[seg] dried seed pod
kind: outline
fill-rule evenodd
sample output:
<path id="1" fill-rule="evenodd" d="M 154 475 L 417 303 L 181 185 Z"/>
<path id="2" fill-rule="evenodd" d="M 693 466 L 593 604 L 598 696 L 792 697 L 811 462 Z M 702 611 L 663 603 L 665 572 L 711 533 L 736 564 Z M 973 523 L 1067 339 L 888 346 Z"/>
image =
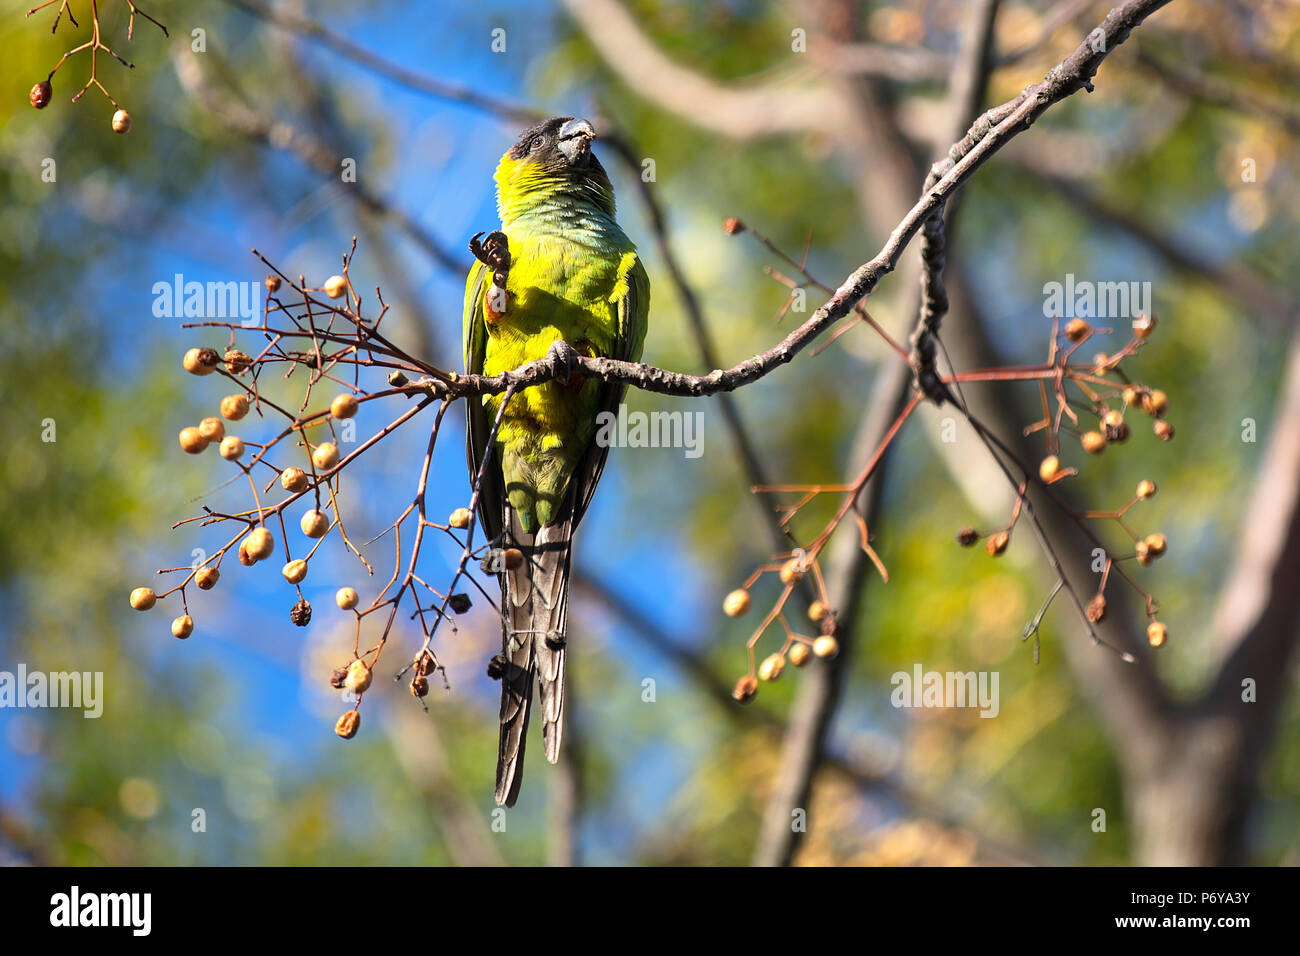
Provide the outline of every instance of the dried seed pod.
<path id="1" fill-rule="evenodd" d="M 238 552 L 238 558 L 241 564 L 245 566 L 250 566 L 255 563 L 255 559 L 247 552 L 247 541 L 239 543 Z"/>
<path id="2" fill-rule="evenodd" d="M 448 600 L 448 606 L 455 614 L 464 614 L 471 608 L 472 604 L 470 597 L 464 593 L 451 594 Z"/>
<path id="3" fill-rule="evenodd" d="M 188 350 L 185 354 L 182 362 L 184 369 L 194 375 L 203 376 L 211 374 L 220 362 L 220 358 L 215 350 L 210 348 L 199 348 L 195 347 Z"/>
<path id="4" fill-rule="evenodd" d="M 175 618 L 171 624 L 171 632 L 173 636 L 179 639 L 186 639 L 192 634 L 194 627 L 194 623 L 192 618 L 188 613 Z"/>
<path id="5" fill-rule="evenodd" d="M 347 610 L 355 608 L 359 601 L 359 596 L 357 591 L 351 587 L 344 587 L 337 590 L 335 598 L 337 606 L 342 610 Z"/>
<path id="6" fill-rule="evenodd" d="M 1166 625 L 1161 622 L 1153 621 L 1148 627 L 1147 632 L 1150 645 L 1154 647 L 1160 647 L 1166 642 L 1168 635 L 1168 629 Z"/>
<path id="7" fill-rule="evenodd" d="M 42 109 L 46 107 L 52 99 L 52 84 L 47 80 L 43 80 L 33 86 L 29 94 L 29 101 L 32 106 L 37 109 Z"/>
<path id="8" fill-rule="evenodd" d="M 239 349 L 231 348 L 226 351 L 223 357 L 226 369 L 229 373 L 237 375 L 242 373 L 250 368 L 252 364 L 251 357 Z"/>
<path id="9" fill-rule="evenodd" d="M 1141 499 L 1148 499 L 1156 494 L 1157 488 L 1154 482 L 1149 480 L 1144 479 L 1138 483 L 1136 491 L 1136 496 Z"/>
<path id="10" fill-rule="evenodd" d="M 753 675 L 746 675 L 738 679 L 733 689 L 732 695 L 734 699 L 742 703 L 748 703 L 756 696 L 758 689 L 758 681 Z"/>
<path id="11" fill-rule="evenodd" d="M 350 663 L 344 687 L 351 692 L 359 694 L 365 692 L 370 686 L 372 682 L 372 670 L 364 661 L 357 659 Z"/>
<path id="12" fill-rule="evenodd" d="M 327 441 L 316 446 L 312 453 L 312 460 L 318 470 L 327 471 L 335 466 L 339 459 L 337 446 L 332 442 Z"/>
<path id="13" fill-rule="evenodd" d="M 301 492 L 310 486 L 310 479 L 303 469 L 295 467 L 290 467 L 283 470 L 280 474 L 280 483 L 285 490 L 295 494 Z"/>
<path id="14" fill-rule="evenodd" d="M 1091 333 L 1092 327 L 1086 320 L 1075 318 L 1067 322 L 1064 329 L 1065 336 L 1069 340 L 1076 343 L 1081 341 Z"/>
<path id="15" fill-rule="evenodd" d="M 825 659 L 833 658 L 838 654 L 839 646 L 837 640 L 833 637 L 828 635 L 824 635 L 817 638 L 813 644 L 813 651 L 814 655 L 820 658 Z"/>
<path id="16" fill-rule="evenodd" d="M 1170 441 L 1174 436 L 1174 427 L 1167 421 L 1162 418 L 1154 422 L 1153 430 L 1157 437 L 1163 441 Z"/>
<path id="17" fill-rule="evenodd" d="M 790 647 L 787 655 L 790 662 L 794 667 L 799 668 L 803 667 L 811 657 L 811 648 L 807 644 L 797 642 Z"/>
<path id="18" fill-rule="evenodd" d="M 996 557 L 1004 553 L 1009 544 L 1010 534 L 1004 530 L 991 536 L 986 543 L 986 549 L 988 554 L 992 557 Z"/>
<path id="19" fill-rule="evenodd" d="M 751 605 L 751 599 L 748 591 L 741 589 L 736 589 L 726 595 L 723 604 L 724 613 L 730 617 L 737 617 L 746 613 Z"/>
<path id="20" fill-rule="evenodd" d="M 347 668 L 341 667 L 333 670 L 330 677 L 329 682 L 331 686 L 337 689 L 342 689 L 346 680 L 347 672 Z"/>
<path id="21" fill-rule="evenodd" d="M 772 654 L 763 660 L 760 665 L 758 671 L 758 675 L 761 680 L 768 681 L 775 681 L 780 677 L 783 671 L 785 663 L 783 655 L 778 654 Z"/>
<path id="22" fill-rule="evenodd" d="M 302 559 L 295 559 L 286 563 L 282 569 L 282 575 L 288 583 L 297 584 L 304 580 L 307 574 L 308 567 L 306 561 Z"/>
<path id="23" fill-rule="evenodd" d="M 410 690 L 411 694 L 417 698 L 423 698 L 428 695 L 429 685 L 427 678 L 421 675 L 417 675 L 411 679 Z"/>
<path id="24" fill-rule="evenodd" d="M 355 710 L 351 710 L 340 716 L 336 722 L 335 729 L 335 733 L 340 737 L 344 739 L 350 739 L 354 737 L 359 729 L 360 721 L 359 713 Z"/>
<path id="25" fill-rule="evenodd" d="M 472 517 L 469 508 L 461 507 L 452 511 L 448 519 L 449 528 L 462 529 L 468 528 Z"/>
<path id="26" fill-rule="evenodd" d="M 1106 615 L 1107 607 L 1107 603 L 1103 594 L 1098 593 L 1090 601 L 1085 610 L 1085 615 L 1088 621 L 1094 623 L 1099 623 L 1103 621 Z"/>
<path id="27" fill-rule="evenodd" d="M 331 403 L 330 410 L 332 417 L 336 419 L 349 419 L 355 416 L 359 407 L 359 403 L 353 395 L 346 393 L 342 393 L 335 397 Z"/>
<path id="28" fill-rule="evenodd" d="M 1084 433 L 1080 439 L 1082 447 L 1088 454 L 1097 455 L 1101 454 L 1105 450 L 1107 442 L 1106 437 L 1100 432 L 1091 430 Z"/>
<path id="29" fill-rule="evenodd" d="M 181 430 L 178 437 L 181 448 L 188 454 L 198 454 L 205 450 L 209 443 L 196 426 L 187 426 Z"/>
<path id="30" fill-rule="evenodd" d="M 321 538 L 329 531 L 330 521 L 327 515 L 315 508 L 304 513 L 300 521 L 300 528 L 303 534 L 311 538 Z"/>
<path id="31" fill-rule="evenodd" d="M 975 544 L 979 540 L 980 536 L 976 529 L 969 527 L 965 527 L 958 532 L 957 539 L 958 543 L 964 547 L 969 547 Z"/>
<path id="32" fill-rule="evenodd" d="M 274 550 L 274 538 L 270 531 L 264 527 L 257 527 L 245 539 L 244 544 L 250 557 L 255 561 L 260 561 L 270 556 Z"/>
<path id="33" fill-rule="evenodd" d="M 322 287 L 329 298 L 336 299 L 342 297 L 347 291 L 347 281 L 342 275 L 333 275 L 327 279 Z"/>
<path id="34" fill-rule="evenodd" d="M 218 451 L 220 455 L 223 459 L 233 461 L 239 459 L 243 454 L 245 450 L 245 446 L 243 440 L 236 436 L 228 435 L 221 440 Z"/>
<path id="35" fill-rule="evenodd" d="M 249 409 L 248 399 L 243 395 L 233 394 L 224 397 L 220 402 L 220 414 L 228 420 L 237 421 L 245 417 Z"/>
<path id="36" fill-rule="evenodd" d="M 156 603 L 157 597 L 155 592 L 152 588 L 144 587 L 139 587 L 132 590 L 129 597 L 130 606 L 137 611 L 145 611 L 154 607 Z"/>
<path id="37" fill-rule="evenodd" d="M 204 567 L 197 570 L 195 577 L 195 582 L 198 587 L 203 590 L 210 590 L 215 587 L 218 582 L 220 575 L 219 569 L 215 567 Z"/>
<path id="38" fill-rule="evenodd" d="M 198 426 L 198 430 L 203 437 L 210 442 L 219 441 L 224 437 L 225 433 L 224 425 L 221 419 L 213 416 L 202 418 Z"/>
<path id="39" fill-rule="evenodd" d="M 1153 390 L 1143 395 L 1141 402 L 1142 410 L 1153 417 L 1159 418 L 1165 415 L 1169 406 L 1167 394 L 1160 390 Z"/>
<path id="40" fill-rule="evenodd" d="M 293 624 L 300 627 L 306 627 L 310 622 L 312 614 L 312 609 L 310 603 L 304 598 L 298 600 L 291 609 L 290 614 L 290 618 Z"/>

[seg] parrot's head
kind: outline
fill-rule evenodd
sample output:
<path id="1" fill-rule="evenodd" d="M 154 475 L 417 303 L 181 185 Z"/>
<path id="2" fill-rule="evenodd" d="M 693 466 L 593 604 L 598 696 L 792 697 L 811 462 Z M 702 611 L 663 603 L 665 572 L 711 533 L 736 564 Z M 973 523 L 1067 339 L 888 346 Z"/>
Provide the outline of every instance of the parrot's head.
<path id="1" fill-rule="evenodd" d="M 593 125 L 585 119 L 570 117 L 555 117 L 535 124 L 524 130 L 514 145 L 502 156 L 496 172 L 498 206 L 503 224 L 559 202 L 587 207 L 613 218 L 615 209 L 612 185 L 605 171 L 592 151 L 591 144 L 596 135 Z"/>

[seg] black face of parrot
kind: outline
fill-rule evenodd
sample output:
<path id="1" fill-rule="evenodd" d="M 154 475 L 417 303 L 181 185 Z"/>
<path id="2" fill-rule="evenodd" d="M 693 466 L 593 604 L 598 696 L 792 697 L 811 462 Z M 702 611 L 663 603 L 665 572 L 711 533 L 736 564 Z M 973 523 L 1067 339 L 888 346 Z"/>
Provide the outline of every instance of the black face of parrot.
<path id="1" fill-rule="evenodd" d="M 587 120 L 573 117 L 557 117 L 536 124 L 523 131 L 519 139 L 507 154 L 511 160 L 535 163 L 554 173 L 578 171 L 599 165 L 591 150 L 591 142 L 595 136 L 595 130 Z"/>

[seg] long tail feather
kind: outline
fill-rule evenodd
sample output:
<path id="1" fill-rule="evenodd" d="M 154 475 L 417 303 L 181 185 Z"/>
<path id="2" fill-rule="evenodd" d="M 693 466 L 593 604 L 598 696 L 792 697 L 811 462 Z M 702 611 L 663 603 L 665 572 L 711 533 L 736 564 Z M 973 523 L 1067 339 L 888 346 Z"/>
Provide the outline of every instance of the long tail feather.
<path id="1" fill-rule="evenodd" d="M 524 560 L 518 568 L 505 571 L 503 585 L 503 658 L 508 662 L 503 677 L 496 797 L 498 803 L 513 807 L 522 782 L 523 760 L 534 678 L 538 683 L 542 711 L 544 750 L 548 761 L 556 763 L 562 738 L 567 617 L 568 580 L 571 550 L 571 516 L 541 528 L 534 535 L 524 531 L 513 511 L 509 513 L 509 535 L 513 545 L 523 552 Z"/>

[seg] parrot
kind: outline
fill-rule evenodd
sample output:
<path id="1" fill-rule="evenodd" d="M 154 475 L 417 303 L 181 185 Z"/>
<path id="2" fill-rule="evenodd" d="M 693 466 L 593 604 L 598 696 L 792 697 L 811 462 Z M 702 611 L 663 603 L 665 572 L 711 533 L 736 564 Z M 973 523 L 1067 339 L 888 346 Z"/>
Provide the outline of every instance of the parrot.
<path id="1" fill-rule="evenodd" d="M 468 245 L 476 260 L 467 278 L 463 318 L 464 365 L 466 373 L 496 375 L 557 353 L 640 362 L 647 330 L 650 279 L 634 245 L 617 223 L 613 185 L 591 147 L 597 132 L 586 118 L 556 117 L 528 126 L 501 158 L 494 173 L 500 230 L 475 235 Z M 516 558 L 484 567 L 497 574 L 501 590 L 502 652 L 489 663 L 488 674 L 502 682 L 495 794 L 497 805 L 514 806 L 520 790 L 527 731 L 535 684 L 540 702 L 544 753 L 551 764 L 558 760 L 563 730 L 568 587 L 574 533 L 591 500 L 608 455 L 608 443 L 595 440 L 602 412 L 616 413 L 626 388 L 574 373 L 565 381 L 552 379 L 516 392 L 501 411 L 502 394 L 467 398 L 467 460 L 471 486 L 480 488 L 476 511 L 493 554 Z"/>

